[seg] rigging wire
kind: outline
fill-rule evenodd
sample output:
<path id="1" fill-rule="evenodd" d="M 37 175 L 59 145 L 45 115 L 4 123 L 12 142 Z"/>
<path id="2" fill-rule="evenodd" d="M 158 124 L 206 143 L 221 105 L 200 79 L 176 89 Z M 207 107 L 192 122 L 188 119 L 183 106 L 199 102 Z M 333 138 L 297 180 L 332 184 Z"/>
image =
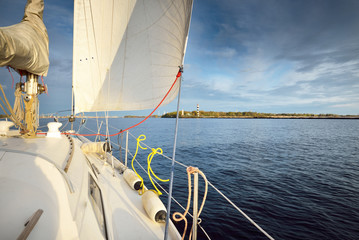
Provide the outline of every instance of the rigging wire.
<path id="1" fill-rule="evenodd" d="M 210 236 L 208 234 L 205 230 L 200 224 L 200 222 L 199 221 L 198 225 L 205 235 L 206 235 L 207 239 L 211 240 Z M 181 208 L 185 211 L 187 209 L 182 205 L 172 196 L 172 200 Z M 163 191 L 168 195 L 169 194 L 163 186 L 158 183 L 154 178 L 153 180 L 162 190 Z M 142 170 L 142 171 L 146 173 L 146 171 L 144 167 L 139 163 L 137 159 L 133 160 L 139 165 Z M 127 151 L 131 157 L 134 157 L 134 154 L 131 153 L 130 150 L 127 150 Z M 193 218 L 193 216 L 190 212 L 186 213 L 191 217 Z M 120 148 L 125 150 L 126 152 L 126 149 L 119 145 L 117 145 Z M 170 158 L 163 154 L 161 155 L 163 156 L 169 159 Z M 144 143 L 141 144 L 148 146 L 146 147 L 150 148 L 152 147 L 150 147 Z M 111 126 L 112 127 L 114 128 L 115 127 Z M 113 144 L 115 145 L 117 144 Z"/>
<path id="2" fill-rule="evenodd" d="M 226 196 L 219 190 L 210 182 L 208 180 L 208 184 L 215 190 L 226 200 L 238 211 L 251 223 L 267 237 L 271 240 L 274 240 L 274 238 L 272 237 L 256 223 L 246 214 L 237 206 Z"/>
<path id="3" fill-rule="evenodd" d="M 175 80 L 169 89 L 166 94 L 157 106 L 153 110 L 150 114 L 141 121 L 138 123 L 132 126 L 121 131 L 110 135 L 97 133 L 98 134 L 80 134 L 65 132 L 67 133 L 61 133 L 66 135 L 83 136 L 97 136 L 112 137 L 120 134 L 137 126 L 143 123 L 144 122 L 157 110 L 167 97 L 173 88 L 178 79 L 181 77 L 182 73 L 182 69 L 181 67 L 177 74 Z M 41 135 L 43 134 L 47 134 L 45 133 L 36 133 Z"/>
<path id="4" fill-rule="evenodd" d="M 111 138 L 108 136 L 110 135 L 109 130 L 109 124 L 108 119 L 109 121 L 109 115 L 108 106 L 110 101 L 109 96 L 110 96 L 111 80 L 111 68 L 112 66 L 111 63 L 108 69 L 107 68 L 109 79 L 107 83 L 107 94 L 106 109 L 105 113 L 106 127 L 106 146 L 109 146 L 111 150 L 110 152 L 111 154 L 111 158 L 112 168 L 114 172 L 114 161 L 112 153 L 111 144 Z M 112 44 L 113 33 L 112 29 L 113 31 L 114 13 L 114 1 L 112 1 L 112 6 L 111 27 L 110 40 L 110 44 L 109 49 L 111 54 L 112 52 L 112 48 L 113 42 Z M 111 62 L 111 55 L 109 55 L 109 62 Z M 93 18 L 93 16 L 91 13 L 91 18 Z M 95 31 L 94 34 L 95 36 Z"/>
<path id="5" fill-rule="evenodd" d="M 87 122 L 87 119 L 85 118 L 81 118 L 81 124 L 80 122 L 79 127 L 76 133 L 79 133 L 81 129 L 81 128 L 85 126 Z"/>
<path id="6" fill-rule="evenodd" d="M 223 193 L 217 188 L 208 180 L 207 180 L 209 185 L 229 203 L 251 223 L 270 240 L 274 240 L 274 238 L 272 237 L 263 229 L 256 223 L 242 210 L 235 204 Z M 163 154 L 159 154 L 161 155 L 169 160 L 174 160 L 174 162 L 183 167 L 187 168 L 188 166 L 169 157 Z M 169 197 L 169 193 L 155 180 L 154 181 Z M 172 195 L 170 199 L 173 199 L 175 203 L 179 205 L 184 211 L 185 209 L 177 200 L 176 201 Z M 146 172 L 146 171 L 142 166 L 137 160 L 138 159 L 134 159 L 144 172 Z M 210 238 L 203 228 L 202 228 L 200 224 L 199 225 L 200 227 L 207 237 L 210 239 Z M 90 129 L 85 126 L 82 127 L 92 132 L 95 132 L 91 129 Z M 146 144 L 142 142 L 141 144 L 151 149 L 151 147 Z M 136 139 L 136 138 L 132 133 L 128 131 L 129 133 L 130 136 Z M 133 157 L 134 155 L 128 150 L 126 151 Z M 110 127 L 117 130 L 121 130 L 115 127 L 111 126 Z M 122 130 L 122 132 L 124 132 L 128 130 Z M 188 214 L 192 217 L 193 217 L 189 212 Z M 97 135 L 99 134 L 93 134 L 93 136 Z M 111 143 L 115 145 L 117 144 L 113 143 Z M 119 147 L 123 148 L 124 147 L 118 146 Z M 82 134 L 77 134 L 80 135 Z"/>
<path id="7" fill-rule="evenodd" d="M 274 240 L 274 238 L 272 237 L 256 223 L 235 204 L 223 193 L 217 188 L 207 179 L 209 185 L 229 203 L 251 223 L 270 240 Z M 172 196 L 171 195 L 171 199 L 180 207 L 184 210 L 186 209 Z M 156 184 L 169 196 L 169 194 L 157 181 L 153 179 Z M 174 162 L 181 166 L 185 168 L 189 167 L 189 166 L 175 160 Z M 209 240 L 210 238 L 199 222 L 199 226 L 204 233 L 207 237 Z M 143 171 L 146 173 L 146 171 L 143 167 L 137 160 L 138 159 L 134 159 Z M 174 160 L 164 154 L 159 154 L 161 155 L 169 160 Z M 146 147 L 150 149 L 152 148 L 143 142 L 141 144 Z M 136 138 L 132 133 L 128 131 L 130 136 L 136 139 Z M 91 132 L 95 132 L 85 126 L 83 127 Z M 135 156 L 127 149 L 127 152 L 133 157 Z M 112 128 L 116 130 L 121 130 L 113 126 L 109 126 Z M 126 149 L 121 146 L 118 145 L 118 147 L 124 149 L 126 152 Z M 194 217 L 189 213 L 187 214 L 192 217 Z M 118 144 L 112 143 L 116 146 Z"/>
<path id="8" fill-rule="evenodd" d="M 85 126 L 83 126 L 83 128 L 89 131 L 97 134 L 96 132 L 89 128 Z M 96 142 L 96 141 L 95 140 L 95 142 Z"/>
<path id="9" fill-rule="evenodd" d="M 256 223 L 242 210 L 236 205 L 223 193 L 217 188 L 207 179 L 209 185 L 216 191 L 230 204 L 240 213 L 251 223 L 261 232 L 269 239 L 274 240 L 274 238 L 272 237 Z M 179 162 L 175 160 L 176 161 L 174 162 L 183 167 L 188 168 L 189 166 Z M 173 160 L 167 156 L 163 154 L 160 154 L 169 160 Z M 140 143 L 143 145 L 149 148 L 151 148 L 151 147 L 144 143 Z M 134 138 L 136 137 L 131 133 L 129 131 L 129 135 Z M 165 191 L 167 194 L 167 195 L 169 194 Z M 183 208 L 182 206 L 183 210 L 186 210 Z"/>
<path id="10" fill-rule="evenodd" d="M 63 126 L 62 127 L 60 130 L 61 131 L 66 128 L 66 127 L 69 123 L 69 121 L 66 121 L 65 125 Z"/>
<path id="11" fill-rule="evenodd" d="M 177 140 L 178 130 L 179 110 L 181 91 L 181 80 L 180 78 L 179 84 L 178 98 L 177 105 L 177 110 L 175 127 L 175 131 L 173 147 L 172 163 L 171 164 L 170 177 L 169 192 L 167 206 L 167 212 L 165 229 L 164 238 L 166 240 L 168 237 L 168 230 L 170 215 L 171 205 L 171 201 L 173 186 L 174 173 L 174 169 L 175 157 Z M 180 77 L 181 77 L 181 73 L 183 72 L 183 67 L 180 67 L 176 80 Z"/>
<path id="12" fill-rule="evenodd" d="M 24 129 L 24 127 L 22 123 L 17 117 L 8 101 L 8 100 L 1 84 L 0 85 L 0 89 L 3 95 L 4 99 L 0 96 L 0 99 L 3 103 L 6 109 L 8 109 L 8 110 L 10 114 L 7 113 L 3 107 L 1 103 L 0 104 L 1 107 L 5 114 L 11 118 L 14 123 L 22 129 Z"/>
<path id="13" fill-rule="evenodd" d="M 122 152 L 123 136 L 123 132 L 121 135 L 120 133 L 117 137 L 117 141 L 119 149 L 119 158 L 121 159 L 119 159 L 122 164 L 124 162 L 122 158 Z M 121 141 L 120 143 L 120 139 L 121 137 Z M 119 130 L 122 131 L 122 130 L 123 129 Z"/>
<path id="14" fill-rule="evenodd" d="M 184 164 L 176 160 L 175 159 L 175 163 L 176 163 L 181 166 L 186 168 L 189 167 Z M 159 154 L 161 155 L 171 161 L 172 161 L 172 158 L 169 157 L 163 154 Z M 137 138 L 130 132 L 129 131 L 129 135 L 133 137 L 135 139 Z M 149 146 L 145 143 L 141 143 L 148 148 L 153 148 Z"/>
<path id="15" fill-rule="evenodd" d="M 100 130 L 102 125 L 102 121 L 101 120 L 101 124 L 99 127 L 99 122 L 97 112 L 96 113 L 96 120 L 98 132 L 96 133 L 100 133 Z M 100 136 L 96 136 L 95 141 L 96 143 L 97 139 L 98 137 L 100 142 L 101 141 Z"/>

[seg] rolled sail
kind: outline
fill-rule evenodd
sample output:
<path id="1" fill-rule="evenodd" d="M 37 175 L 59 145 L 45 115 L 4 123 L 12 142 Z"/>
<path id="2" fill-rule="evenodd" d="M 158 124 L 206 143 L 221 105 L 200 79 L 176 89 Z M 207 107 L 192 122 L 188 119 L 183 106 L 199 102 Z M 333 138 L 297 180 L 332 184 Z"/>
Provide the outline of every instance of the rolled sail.
<path id="1" fill-rule="evenodd" d="M 48 43 L 49 43 L 47 31 L 43 21 L 43 16 L 44 4 L 43 0 L 28 0 L 27 4 L 25 8 L 25 13 L 22 21 L 18 24 L 7 27 L 0 27 L 0 66 L 10 66 L 15 69 L 22 70 L 38 75 L 42 75 L 46 76 L 49 68 L 49 52 Z"/>
<path id="2" fill-rule="evenodd" d="M 128 110 L 137 110 L 153 108 L 161 101 L 175 80 L 179 68 L 183 63 L 192 9 L 192 0 L 104 0 L 100 1 L 94 0 L 75 0 L 74 24 L 73 81 L 75 100 L 75 112 L 111 111 Z M 176 97 L 179 85 L 178 81 L 164 103 L 168 103 Z"/>

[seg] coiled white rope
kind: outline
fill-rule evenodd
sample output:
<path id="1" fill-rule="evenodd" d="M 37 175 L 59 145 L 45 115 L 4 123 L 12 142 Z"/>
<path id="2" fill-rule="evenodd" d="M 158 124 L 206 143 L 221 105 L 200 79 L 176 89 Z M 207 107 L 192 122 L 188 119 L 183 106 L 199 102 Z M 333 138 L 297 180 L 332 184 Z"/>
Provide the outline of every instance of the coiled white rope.
<path id="1" fill-rule="evenodd" d="M 245 213 L 237 206 L 226 196 L 218 189 L 208 180 L 208 184 L 215 190 L 226 200 L 239 212 L 251 223 L 261 232 L 269 239 L 274 240 L 274 238 L 272 237 L 256 223 Z M 174 161 L 177 163 L 182 166 L 187 168 L 188 166 L 184 164 L 177 162 L 179 161 Z M 164 155 L 163 155 L 165 158 L 170 159 L 170 158 Z M 134 137 L 130 132 L 129 134 L 133 137 Z M 148 147 L 144 142 L 143 145 L 145 145 Z"/>
<path id="2" fill-rule="evenodd" d="M 171 198 L 180 208 L 181 208 L 185 211 L 186 210 L 184 206 L 179 203 L 172 195 Z M 202 226 L 201 226 L 199 222 L 198 225 L 205 235 L 206 235 L 207 239 L 211 240 L 211 239 L 208 234 Z M 156 184 L 168 195 L 168 192 L 154 179 L 153 179 Z M 135 160 L 142 170 L 146 173 L 148 173 L 147 172 L 143 166 L 135 159 Z M 126 149 L 119 145 L 115 143 L 112 143 L 116 146 L 122 149 L 126 150 Z M 133 156 L 133 155 L 129 150 L 127 151 L 132 158 Z M 193 218 L 193 216 L 192 214 L 188 212 L 188 215 Z M 151 149 L 150 147 L 146 145 L 147 147 Z M 142 143 L 141 143 L 141 144 L 145 145 Z"/>
<path id="3" fill-rule="evenodd" d="M 270 240 L 274 240 L 274 238 L 272 237 L 253 220 L 237 206 L 226 196 L 218 189 L 208 180 L 208 184 L 215 190 L 226 200 L 251 223 Z M 188 167 L 190 167 L 186 165 L 177 161 L 174 161 L 178 164 L 186 168 Z M 161 190 L 162 188 L 167 195 L 168 193 L 168 192 L 164 190 L 162 186 L 157 182 L 155 181 L 157 185 L 161 187 Z M 162 155 L 166 158 L 172 161 L 172 159 L 167 156 L 163 154 L 160 155 Z M 184 207 L 180 205 L 177 201 L 175 201 L 182 209 L 186 209 Z M 132 137 L 136 139 L 136 138 L 134 135 L 129 132 L 129 135 Z M 144 169 L 137 160 L 136 161 L 145 172 L 146 172 Z M 144 143 L 141 143 L 144 145 L 149 148 L 152 148 L 150 147 Z M 112 126 L 109 127 L 111 127 L 118 130 L 118 129 Z M 132 155 L 129 151 L 128 149 L 128 154 L 129 152 L 131 156 Z M 205 232 L 203 228 L 200 226 L 203 231 Z M 171 198 L 174 200 L 175 200 L 173 197 Z M 207 236 L 208 238 L 209 236 L 205 233 Z M 192 214 L 191 217 L 193 217 Z"/>

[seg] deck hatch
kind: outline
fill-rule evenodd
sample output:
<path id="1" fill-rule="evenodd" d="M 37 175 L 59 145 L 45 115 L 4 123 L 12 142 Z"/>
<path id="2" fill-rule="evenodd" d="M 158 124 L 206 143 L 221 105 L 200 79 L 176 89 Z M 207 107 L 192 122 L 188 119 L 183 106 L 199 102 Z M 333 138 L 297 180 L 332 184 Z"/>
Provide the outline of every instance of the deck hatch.
<path id="1" fill-rule="evenodd" d="M 107 239 L 106 223 L 105 220 L 103 204 L 101 191 L 99 187 L 91 175 L 89 175 L 89 192 L 90 200 L 94 210 L 95 215 L 101 231 L 102 235 Z"/>

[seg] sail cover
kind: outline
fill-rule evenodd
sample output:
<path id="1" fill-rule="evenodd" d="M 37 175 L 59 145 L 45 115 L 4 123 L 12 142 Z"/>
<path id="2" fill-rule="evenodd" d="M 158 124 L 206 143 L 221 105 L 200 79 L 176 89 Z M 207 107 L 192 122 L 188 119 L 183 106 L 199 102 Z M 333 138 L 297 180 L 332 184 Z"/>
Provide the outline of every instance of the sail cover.
<path id="1" fill-rule="evenodd" d="M 183 63 L 192 9 L 192 0 L 76 0 L 74 14 L 73 84 L 75 99 L 75 112 L 111 111 L 148 109 L 156 106 L 165 95 L 175 80 L 179 68 Z M 176 97 L 179 86 L 178 81 L 164 103 L 168 103 Z"/>
<path id="2" fill-rule="evenodd" d="M 43 22 L 43 16 L 44 4 L 43 0 L 28 0 L 25 10 L 24 16 L 21 22 L 15 25 L 0 28 L 0 66 L 10 66 L 15 69 L 22 70 L 38 75 L 42 75 L 46 76 L 49 68 L 49 50 L 48 46 L 49 42 L 46 28 Z"/>

